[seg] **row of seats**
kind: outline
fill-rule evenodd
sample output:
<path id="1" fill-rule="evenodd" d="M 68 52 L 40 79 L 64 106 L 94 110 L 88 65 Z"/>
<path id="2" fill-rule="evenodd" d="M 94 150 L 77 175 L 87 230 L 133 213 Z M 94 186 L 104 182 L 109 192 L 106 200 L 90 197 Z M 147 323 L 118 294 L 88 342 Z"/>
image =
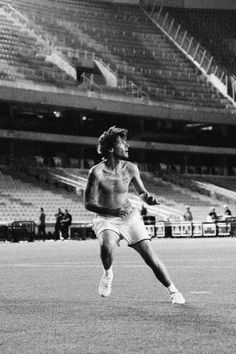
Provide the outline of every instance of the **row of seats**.
<path id="1" fill-rule="evenodd" d="M 0 207 L 1 223 L 10 223 L 16 220 L 16 219 L 21 220 L 23 219 L 38 222 L 39 218 L 39 211 L 40 207 L 43 207 L 47 216 L 47 222 L 51 223 L 55 223 L 55 214 L 58 208 L 67 209 L 69 210 L 73 217 L 73 222 L 88 222 L 91 220 L 92 214 L 86 211 L 83 205 L 83 201 L 79 198 L 73 199 L 68 194 L 59 190 L 55 194 L 55 190 L 46 190 L 43 188 L 22 181 L 14 178 L 7 174 L 0 173 L 0 196 L 1 200 Z"/>
<path id="2" fill-rule="evenodd" d="M 225 109 L 225 101 L 221 100 L 221 96 L 215 92 L 209 84 L 199 79 L 199 74 L 192 65 L 179 52 L 173 45 L 163 38 L 163 34 L 148 20 L 137 6 L 110 5 L 104 2 L 98 5 L 93 1 L 82 1 L 84 3 L 72 2 L 70 6 L 61 1 L 39 3 L 33 0 L 22 3 L 17 0 L 11 0 L 10 3 L 28 18 L 33 20 L 45 30 L 54 37 L 55 44 L 60 45 L 94 51 L 99 56 L 106 62 L 114 64 L 120 77 L 127 75 L 128 81 L 132 81 L 146 91 L 153 100 L 160 100 L 199 106 Z M 161 77 L 155 73 L 157 69 L 174 73 L 172 75 Z M 177 73 L 182 72 L 186 80 L 183 84 L 178 81 Z M 130 48 L 135 44 L 137 50 L 130 55 Z M 160 89 L 164 89 L 166 93 L 160 94 Z M 113 31 L 117 31 L 117 36 L 112 35 Z M 80 12 L 82 8 L 86 10 L 86 16 L 84 11 Z M 147 42 L 144 37 L 149 38 Z M 116 18 L 111 22 L 112 17 Z"/>
<path id="3" fill-rule="evenodd" d="M 72 197 L 72 195 L 59 189 L 46 189 L 14 178 L 8 174 L 4 173 L 0 173 L 0 212 L 5 222 L 10 222 L 14 221 L 16 217 L 21 219 L 21 216 L 29 220 L 38 221 L 40 207 L 44 208 L 47 215 L 47 221 L 53 223 L 55 219 L 54 215 L 59 207 L 69 209 L 73 217 L 74 222 L 90 222 L 94 215 L 85 210 L 81 197 Z M 156 195 L 157 199 L 162 203 L 159 209 L 152 208 L 148 211 L 160 219 L 165 219 L 171 215 L 174 219 L 181 219 L 186 205 L 190 206 L 196 220 L 205 220 L 211 206 L 222 210 L 222 199 L 218 201 L 205 191 L 205 194 L 198 185 L 194 185 L 194 180 L 206 182 L 225 188 L 236 190 L 236 178 L 216 177 L 209 178 L 205 177 L 190 178 L 176 174 L 167 173 L 161 177 L 156 177 L 150 173 L 141 172 L 141 176 L 145 186 L 152 194 Z M 48 168 L 48 173 L 52 175 L 57 175 L 60 183 L 60 176 L 65 177 L 69 180 L 73 180 L 77 182 L 79 188 L 84 190 L 88 174 L 88 170 L 81 170 L 77 168 Z M 132 203 L 141 210 L 142 202 L 136 195 L 133 187 L 129 191 Z M 226 201 L 230 202 L 227 194 Z M 234 209 L 232 205 L 229 206 Z"/>
<path id="4" fill-rule="evenodd" d="M 147 205 L 149 213 L 153 214 L 157 217 L 166 219 L 171 218 L 182 220 L 182 216 L 184 212 L 186 205 L 190 206 L 193 212 L 195 221 L 198 220 L 205 221 L 211 207 L 216 207 L 220 208 L 221 204 L 209 196 L 200 194 L 195 191 L 192 191 L 187 185 L 178 188 L 175 179 L 171 182 L 166 182 L 161 178 L 157 178 L 151 173 L 141 172 L 141 176 L 145 186 L 148 190 L 150 192 L 155 195 L 161 204 L 161 207 L 156 209 L 154 208 L 149 209 Z M 64 169 L 56 169 L 59 173 L 72 179 L 76 176 L 83 179 L 87 178 L 88 171 L 74 168 L 66 168 Z M 129 191 L 131 200 L 133 204 L 141 210 L 142 202 L 136 195 L 134 188 L 132 186 Z"/>
<path id="5" fill-rule="evenodd" d="M 39 43 L 36 36 L 28 32 L 22 27 L 15 23 L 13 19 L 9 21 L 8 15 L 5 13 L 5 21 L 0 21 L 1 46 L 0 47 L 0 60 L 3 60 L 14 67 L 14 71 L 6 72 L 6 68 L 3 68 L 1 77 L 2 79 L 10 77 L 16 80 L 19 79 L 17 72 L 24 75 L 19 78 L 41 83 L 50 83 L 56 85 L 68 85 L 73 86 L 78 85 L 76 81 L 60 70 L 54 65 L 47 63 L 39 57 L 38 58 L 37 53 L 44 49 Z M 2 13 L 1 20 L 4 16 Z M 8 75 L 4 75 L 5 72 Z"/>
<path id="6" fill-rule="evenodd" d="M 235 53 L 231 50 L 227 44 L 227 39 L 236 39 L 236 11 L 232 10 L 219 10 L 197 9 L 166 8 L 167 10 L 173 17 L 177 21 L 195 37 L 200 43 L 208 48 L 213 56 L 217 59 L 219 63 L 225 66 L 229 70 L 230 68 L 234 74 L 236 71 L 236 62 Z"/>

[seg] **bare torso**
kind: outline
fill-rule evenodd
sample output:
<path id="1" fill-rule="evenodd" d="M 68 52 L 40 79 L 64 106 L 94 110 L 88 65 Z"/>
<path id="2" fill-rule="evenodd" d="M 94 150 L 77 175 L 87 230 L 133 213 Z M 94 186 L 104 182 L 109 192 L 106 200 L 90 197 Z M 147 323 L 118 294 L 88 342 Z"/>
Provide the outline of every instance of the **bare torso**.
<path id="1" fill-rule="evenodd" d="M 116 170 L 109 169 L 105 162 L 102 162 L 96 166 L 96 173 L 98 185 L 97 194 L 97 200 L 100 205 L 109 208 L 116 208 L 132 206 L 131 205 L 128 198 L 128 193 L 129 185 L 133 177 L 132 173 L 132 169 L 129 162 L 122 161 Z"/>
<path id="2" fill-rule="evenodd" d="M 156 205 L 157 201 L 153 197 L 149 196 L 147 190 L 146 190 L 140 177 L 139 168 L 133 163 L 128 161 L 111 159 L 109 160 L 105 160 L 93 167 L 90 171 L 87 184 L 85 191 L 85 205 L 86 209 L 98 214 L 108 215 L 121 217 L 125 217 L 131 213 L 133 209 L 129 200 L 129 186 L 131 182 L 141 199 L 150 205 Z"/>

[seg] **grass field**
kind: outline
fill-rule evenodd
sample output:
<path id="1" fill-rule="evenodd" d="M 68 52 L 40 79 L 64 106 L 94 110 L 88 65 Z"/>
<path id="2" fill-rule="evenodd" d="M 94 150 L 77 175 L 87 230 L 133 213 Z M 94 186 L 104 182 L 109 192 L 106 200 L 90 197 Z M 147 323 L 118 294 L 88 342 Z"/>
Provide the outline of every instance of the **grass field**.
<path id="1" fill-rule="evenodd" d="M 117 249 L 114 266 L 114 278 L 112 295 L 108 298 L 100 298 L 97 294 L 97 287 L 102 274 L 97 241 L 53 241 L 29 243 L 25 242 L 0 244 L 0 267 L 1 271 L 0 302 L 1 329 L 0 334 L 0 352 L 21 354 L 42 353 L 92 353 L 143 353 L 147 354 L 158 353 L 236 353 L 236 238 L 207 239 L 156 239 L 152 241 L 153 246 L 168 268 L 174 281 L 186 298 L 186 305 L 171 305 L 166 290 L 157 282 L 153 274 L 138 255 L 124 243 Z"/>

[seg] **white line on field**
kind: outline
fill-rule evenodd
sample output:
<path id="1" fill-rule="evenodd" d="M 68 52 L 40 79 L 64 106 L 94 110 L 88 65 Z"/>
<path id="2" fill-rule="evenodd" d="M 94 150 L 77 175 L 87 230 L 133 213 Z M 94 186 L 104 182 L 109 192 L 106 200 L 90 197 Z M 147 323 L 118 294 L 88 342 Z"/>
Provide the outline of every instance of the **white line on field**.
<path id="1" fill-rule="evenodd" d="M 210 292 L 208 291 L 191 291 L 190 294 L 210 294 Z"/>
<path id="2" fill-rule="evenodd" d="M 102 265 L 96 262 L 79 262 L 81 263 L 73 262 L 69 263 L 18 263 L 0 264 L 0 267 L 33 267 L 31 268 L 37 267 L 41 267 L 66 268 L 70 267 L 81 268 L 93 268 L 102 267 Z M 196 268 L 205 269 L 235 269 L 236 265 L 229 266 L 219 265 L 210 266 L 204 265 L 167 265 L 168 268 L 173 268 L 198 269 Z M 114 266 L 116 266 L 120 268 L 145 268 L 148 267 L 144 264 L 126 263 L 128 264 L 120 263 L 114 263 Z"/>

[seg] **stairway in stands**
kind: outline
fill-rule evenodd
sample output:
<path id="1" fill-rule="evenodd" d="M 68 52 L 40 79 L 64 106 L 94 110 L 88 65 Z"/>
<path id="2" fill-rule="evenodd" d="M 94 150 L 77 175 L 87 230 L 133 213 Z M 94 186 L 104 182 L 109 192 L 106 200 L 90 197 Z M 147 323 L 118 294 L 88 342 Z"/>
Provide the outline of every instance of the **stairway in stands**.
<path id="1" fill-rule="evenodd" d="M 146 92 L 152 100 L 160 102 L 175 103 L 204 108 L 223 110 L 227 109 L 227 102 L 203 77 L 193 64 L 154 26 L 137 5 L 120 4 L 94 1 L 62 1 L 28 0 L 23 2 L 18 0 L 4 1 L 11 5 L 33 23 L 48 35 L 54 46 L 66 54 L 74 52 L 73 59 L 75 63 L 80 61 L 79 53 L 76 59 L 76 50 L 92 52 L 117 72 L 119 77 L 125 78 L 127 82 L 131 81 Z M 108 87 L 108 92 L 113 90 Z"/>

